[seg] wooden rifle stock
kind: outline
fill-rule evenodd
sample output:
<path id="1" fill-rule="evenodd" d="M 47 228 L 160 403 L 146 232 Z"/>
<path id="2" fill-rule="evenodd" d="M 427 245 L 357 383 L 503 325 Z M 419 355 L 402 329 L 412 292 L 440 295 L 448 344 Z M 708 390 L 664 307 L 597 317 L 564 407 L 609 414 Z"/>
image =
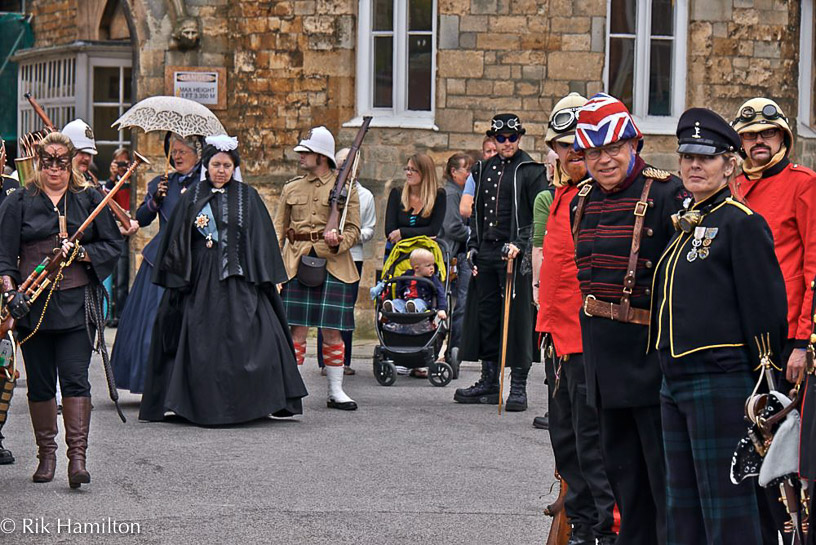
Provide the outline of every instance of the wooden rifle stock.
<path id="1" fill-rule="evenodd" d="M 59 131 L 53 123 L 44 110 L 30 93 L 25 93 L 24 96 L 28 101 L 35 112 L 47 128 L 52 131 Z M 109 201 L 108 205 L 116 218 L 125 228 L 129 228 L 131 219 L 130 215 L 115 201 Z M 98 180 L 94 177 L 95 182 L 98 184 Z"/>
<path id="2" fill-rule="evenodd" d="M 100 203 L 91 213 L 72 236 L 68 240 L 68 242 L 76 243 L 81 237 L 85 231 L 99 214 L 109 203 L 112 198 L 141 163 L 150 164 L 148 160 L 139 154 L 134 152 L 135 160 L 113 188 L 105 195 Z M 46 256 L 18 289 L 20 291 L 29 295 L 33 294 L 46 278 L 52 274 L 58 267 L 61 260 L 56 258 L 60 254 L 60 249 L 55 249 L 55 254 L 51 256 Z"/>
<path id="3" fill-rule="evenodd" d="M 566 481 L 556 472 L 555 475 L 560 481 L 560 489 L 559 494 L 555 502 L 547 506 L 544 511 L 546 515 L 551 516 L 553 519 L 546 543 L 546 545 L 566 545 L 570 537 L 571 529 L 565 510 L 564 503 L 568 488 Z"/>
<path id="4" fill-rule="evenodd" d="M 373 117 L 369 116 L 364 116 L 362 124 L 353 142 L 349 152 L 348 157 L 337 178 L 335 186 L 332 192 L 330 213 L 324 231 L 324 235 L 329 232 L 339 230 L 341 214 L 341 208 L 346 205 L 348 194 L 345 187 L 351 171 L 353 160 L 359 150 Z"/>

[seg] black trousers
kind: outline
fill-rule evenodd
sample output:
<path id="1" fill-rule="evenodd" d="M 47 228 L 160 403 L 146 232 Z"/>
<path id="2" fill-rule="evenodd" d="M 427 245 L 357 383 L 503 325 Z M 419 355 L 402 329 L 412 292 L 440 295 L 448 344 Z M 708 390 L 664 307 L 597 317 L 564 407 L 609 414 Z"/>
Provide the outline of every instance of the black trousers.
<path id="1" fill-rule="evenodd" d="M 554 354 L 545 358 L 545 363 L 549 397 L 549 431 L 557 469 L 569 487 L 565 499 L 565 509 L 571 524 L 593 529 L 596 537 L 612 534 L 613 514 L 615 500 L 603 464 L 597 411 L 587 404 L 586 380 L 582 353 L 559 357 Z"/>
<path id="2" fill-rule="evenodd" d="M 666 541 L 666 481 L 660 405 L 615 409 L 600 409 L 599 416 L 602 450 L 606 472 L 621 514 L 621 525 L 617 543 L 621 545 L 664 545 Z"/>
<path id="3" fill-rule="evenodd" d="M 478 312 L 482 351 L 481 356 L 482 361 L 500 361 L 500 354 L 507 262 L 502 259 L 501 248 L 504 244 L 500 242 L 485 242 L 480 246 L 476 261 L 478 272 L 478 278 L 476 294 L 478 301 Z M 513 362 L 506 362 L 510 367 Z"/>
<path id="4" fill-rule="evenodd" d="M 57 374 L 58 372 L 62 397 L 90 397 L 90 384 L 88 376 L 92 348 L 85 326 L 74 330 L 39 331 L 21 347 L 25 363 L 27 383 L 28 399 L 34 402 L 47 401 L 56 397 Z M 30 332 L 20 329 L 19 333 L 22 340 Z"/>

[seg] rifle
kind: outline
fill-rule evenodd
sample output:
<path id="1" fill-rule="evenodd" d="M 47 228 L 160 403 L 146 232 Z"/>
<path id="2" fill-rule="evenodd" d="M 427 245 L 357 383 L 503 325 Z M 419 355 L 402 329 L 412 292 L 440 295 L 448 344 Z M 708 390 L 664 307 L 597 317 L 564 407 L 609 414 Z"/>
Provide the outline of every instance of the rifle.
<path id="1" fill-rule="evenodd" d="M 560 475 L 556 469 L 555 476 L 559 480 L 560 484 L 559 495 L 555 501 L 544 509 L 545 515 L 553 517 L 553 519 L 546 543 L 546 545 L 566 545 L 570 537 L 571 529 L 564 507 L 564 503 L 568 488 L 566 481 Z"/>
<path id="2" fill-rule="evenodd" d="M 350 178 L 353 160 L 359 151 L 360 147 L 369 127 L 372 117 L 370 116 L 364 116 L 362 124 L 353 142 L 349 152 L 348 157 L 337 178 L 335 186 L 332 190 L 329 201 L 331 208 L 325 229 L 324 234 L 340 230 L 341 208 L 345 208 L 349 193 L 349 188 L 347 182 Z"/>
<path id="3" fill-rule="evenodd" d="M 58 131 L 58 129 L 53 123 L 47 114 L 32 95 L 28 92 L 23 95 L 28 101 L 35 112 L 45 125 L 47 130 L 52 131 Z M 115 201 L 109 201 L 109 207 L 116 218 L 125 228 L 129 228 L 132 219 L 128 213 Z M 95 184 L 98 185 L 98 180 L 91 174 Z"/>

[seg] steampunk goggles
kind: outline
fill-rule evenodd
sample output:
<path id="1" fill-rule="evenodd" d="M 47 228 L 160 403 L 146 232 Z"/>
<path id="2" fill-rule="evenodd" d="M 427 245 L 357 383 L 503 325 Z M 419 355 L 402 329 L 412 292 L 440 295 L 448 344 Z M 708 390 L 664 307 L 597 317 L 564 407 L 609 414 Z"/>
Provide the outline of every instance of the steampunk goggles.
<path id="1" fill-rule="evenodd" d="M 491 130 L 496 132 L 506 128 L 515 131 L 521 131 L 522 125 L 519 118 L 511 118 L 505 121 L 500 119 L 492 119 Z"/>
<path id="2" fill-rule="evenodd" d="M 770 122 L 779 119 L 783 119 L 787 124 L 788 120 L 787 117 L 772 104 L 766 104 L 758 113 L 752 106 L 747 106 L 742 109 L 739 116 L 732 123 L 733 126 L 741 122 L 749 122 L 754 120 L 759 115 Z"/>
<path id="3" fill-rule="evenodd" d="M 574 107 L 560 110 L 554 113 L 548 124 L 549 127 L 558 132 L 563 132 L 572 129 L 577 125 L 578 113 L 579 107 Z"/>

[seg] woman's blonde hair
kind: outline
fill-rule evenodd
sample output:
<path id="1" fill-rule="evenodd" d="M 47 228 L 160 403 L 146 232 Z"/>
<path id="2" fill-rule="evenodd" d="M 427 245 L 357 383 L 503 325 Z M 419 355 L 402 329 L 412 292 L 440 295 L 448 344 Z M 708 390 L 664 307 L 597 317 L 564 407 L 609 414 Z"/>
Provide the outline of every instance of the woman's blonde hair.
<path id="1" fill-rule="evenodd" d="M 418 170 L 421 177 L 419 192 L 420 199 L 423 204 L 423 207 L 420 216 L 426 218 L 430 216 L 433 210 L 438 190 L 438 182 L 436 174 L 435 166 L 432 159 L 426 154 L 418 153 L 409 157 L 407 163 L 413 163 Z M 403 187 L 401 195 L 401 201 L 404 211 L 411 212 L 410 197 L 410 189 L 407 183 Z"/>
<path id="2" fill-rule="evenodd" d="M 46 147 L 50 145 L 59 145 L 67 148 L 69 156 L 72 162 L 69 168 L 70 173 L 68 189 L 75 193 L 83 191 L 90 186 L 84 175 L 73 166 L 73 159 L 76 154 L 76 149 L 69 137 L 59 132 L 51 132 L 42 139 L 38 145 L 38 161 L 36 169 L 36 174 L 33 181 L 28 184 L 29 186 L 33 185 L 38 191 L 43 189 L 40 179 L 40 175 L 42 171 L 40 157 L 44 156 Z"/>

